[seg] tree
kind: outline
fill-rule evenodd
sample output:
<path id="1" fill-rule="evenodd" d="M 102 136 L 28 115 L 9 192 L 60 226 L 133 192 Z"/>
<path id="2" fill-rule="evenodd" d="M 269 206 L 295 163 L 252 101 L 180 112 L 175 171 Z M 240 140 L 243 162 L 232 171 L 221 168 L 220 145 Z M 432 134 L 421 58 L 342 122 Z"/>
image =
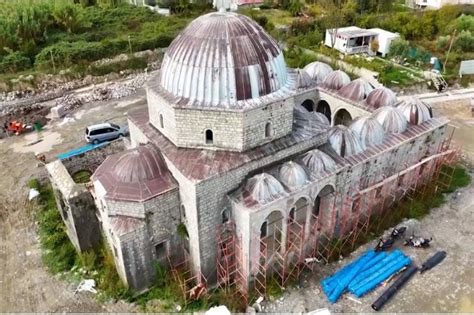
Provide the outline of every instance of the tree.
<path id="1" fill-rule="evenodd" d="M 409 55 L 410 45 L 408 41 L 403 39 L 396 39 L 391 42 L 389 51 L 388 56 L 388 57 L 396 59 L 398 63 L 401 63 L 402 59 Z"/>
<path id="2" fill-rule="evenodd" d="M 80 28 L 84 26 L 83 10 L 81 6 L 68 2 L 56 2 L 52 14 L 56 23 L 64 27 L 69 33 L 73 33 L 80 29 Z"/>
<path id="3" fill-rule="evenodd" d="M 301 14 L 303 6 L 302 5 L 300 1 L 301 0 L 290 0 L 290 1 L 289 5 L 288 10 L 291 14 L 293 16 L 298 16 Z"/>
<path id="4" fill-rule="evenodd" d="M 331 46 L 334 47 L 336 40 L 336 38 L 339 27 L 349 19 L 352 14 L 355 14 L 357 7 L 355 0 L 321 0 L 320 4 L 324 11 L 324 23 L 326 28 L 329 29 L 329 33 L 331 37 Z"/>

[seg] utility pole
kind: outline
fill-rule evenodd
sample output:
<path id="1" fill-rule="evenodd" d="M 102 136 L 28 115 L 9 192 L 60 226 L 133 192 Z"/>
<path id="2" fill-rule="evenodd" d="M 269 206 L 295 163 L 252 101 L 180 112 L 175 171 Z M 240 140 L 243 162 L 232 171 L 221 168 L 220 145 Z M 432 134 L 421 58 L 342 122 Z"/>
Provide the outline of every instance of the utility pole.
<path id="1" fill-rule="evenodd" d="M 446 67 L 448 60 L 450 52 L 452 48 L 453 44 L 456 34 L 456 30 L 457 32 L 456 28 L 453 32 L 451 39 L 450 45 L 447 53 L 445 61 L 443 65 L 443 75 L 446 71 Z"/>

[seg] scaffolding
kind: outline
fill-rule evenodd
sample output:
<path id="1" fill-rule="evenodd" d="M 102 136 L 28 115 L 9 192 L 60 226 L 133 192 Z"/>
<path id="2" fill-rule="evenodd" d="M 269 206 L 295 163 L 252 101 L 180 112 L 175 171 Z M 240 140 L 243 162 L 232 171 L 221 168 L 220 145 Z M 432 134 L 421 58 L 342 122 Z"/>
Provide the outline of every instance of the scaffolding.
<path id="1" fill-rule="evenodd" d="M 265 296 L 267 292 L 267 281 L 272 277 L 282 288 L 291 281 L 299 279 L 301 272 L 305 269 L 314 270 L 317 263 L 328 263 L 351 252 L 358 246 L 366 242 L 371 234 L 379 234 L 409 214 L 417 204 L 427 202 L 438 189 L 445 190 L 449 189 L 460 150 L 450 148 L 450 138 L 438 147 L 436 152 L 412 165 L 405 164 L 400 171 L 390 176 L 384 175 L 393 173 L 393 169 L 388 169 L 383 173 L 362 182 L 360 187 L 349 187 L 345 193 L 334 191 L 326 193 L 317 200 L 318 206 L 310 210 L 308 203 L 298 209 L 292 208 L 288 220 L 280 214 L 265 226 L 265 233 L 254 235 L 250 240 L 250 251 L 255 250 L 255 255 L 249 254 L 252 260 L 250 264 L 244 259 L 241 240 L 237 237 L 233 222 L 223 226 L 218 232 L 217 241 L 218 248 L 217 269 L 218 286 L 224 290 L 235 290 L 247 303 L 249 296 L 248 285 L 253 282 L 254 293 L 258 296 Z M 297 211 L 304 211 L 304 216 L 299 216 Z"/>
<path id="2" fill-rule="evenodd" d="M 168 260 L 173 278 L 180 288 L 184 302 L 187 304 L 193 301 L 201 298 L 207 294 L 207 281 L 201 272 L 195 272 L 192 267 L 189 255 L 186 249 L 182 246 L 180 255 L 176 255 L 176 251 L 172 257 L 168 252 Z"/>
<path id="3" fill-rule="evenodd" d="M 219 228 L 217 234 L 217 244 L 218 248 L 217 255 L 217 262 L 216 266 L 217 270 L 217 283 L 218 287 L 228 294 L 235 295 L 235 298 L 239 299 L 246 306 L 248 302 L 248 274 L 241 245 L 241 239 L 238 238 L 236 232 L 235 223 L 231 221 L 228 221 Z"/>

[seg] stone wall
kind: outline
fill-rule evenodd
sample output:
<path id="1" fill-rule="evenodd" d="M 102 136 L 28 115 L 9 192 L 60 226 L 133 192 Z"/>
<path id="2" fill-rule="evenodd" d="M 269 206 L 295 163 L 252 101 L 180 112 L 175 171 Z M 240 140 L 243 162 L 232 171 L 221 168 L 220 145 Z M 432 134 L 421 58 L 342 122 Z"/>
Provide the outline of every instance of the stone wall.
<path id="1" fill-rule="evenodd" d="M 90 171 L 92 173 L 97 169 L 100 164 L 105 160 L 107 156 L 123 151 L 125 148 L 123 141 L 124 140 L 118 139 L 104 145 L 94 149 L 81 154 L 70 157 L 62 160 L 63 165 L 65 166 L 68 172 L 72 175 L 79 171 L 86 170 Z"/>
<path id="2" fill-rule="evenodd" d="M 201 263 L 201 269 L 204 274 L 215 277 L 216 259 L 216 235 L 218 226 L 222 224 L 222 209 L 229 207 L 228 193 L 237 188 L 243 183 L 245 179 L 254 174 L 255 171 L 266 167 L 276 162 L 281 162 L 292 158 L 320 145 L 326 141 L 326 135 L 324 133 L 319 137 L 313 138 L 312 140 L 299 143 L 293 146 L 280 151 L 273 155 L 249 163 L 239 168 L 197 184 L 196 187 L 197 209 L 195 210 L 198 214 L 199 244 Z M 207 280 L 213 280 L 212 278 Z"/>
<path id="3" fill-rule="evenodd" d="M 66 231 L 70 239 L 77 251 L 84 251 L 95 247 L 100 241 L 100 235 L 98 222 L 95 213 L 95 207 L 93 197 L 86 188 L 84 184 L 76 184 L 71 177 L 61 161 L 57 160 L 46 165 L 46 168 L 49 174 L 56 201 L 63 220 L 66 226 Z"/>

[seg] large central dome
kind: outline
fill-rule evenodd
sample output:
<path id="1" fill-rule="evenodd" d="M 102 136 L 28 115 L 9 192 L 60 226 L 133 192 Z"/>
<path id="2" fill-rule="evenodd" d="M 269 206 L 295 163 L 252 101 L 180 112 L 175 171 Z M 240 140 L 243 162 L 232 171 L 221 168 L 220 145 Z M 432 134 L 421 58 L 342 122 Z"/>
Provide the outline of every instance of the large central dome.
<path id="1" fill-rule="evenodd" d="M 239 101 L 255 98 L 269 94 L 278 90 L 284 86 L 287 80 L 287 70 L 283 55 L 276 42 L 253 20 L 245 16 L 234 13 L 216 13 L 205 14 L 191 22 L 170 45 L 164 57 L 161 75 L 161 86 L 175 97 L 187 99 L 191 102 L 197 102 L 205 106 L 217 106 L 230 107 Z"/>

